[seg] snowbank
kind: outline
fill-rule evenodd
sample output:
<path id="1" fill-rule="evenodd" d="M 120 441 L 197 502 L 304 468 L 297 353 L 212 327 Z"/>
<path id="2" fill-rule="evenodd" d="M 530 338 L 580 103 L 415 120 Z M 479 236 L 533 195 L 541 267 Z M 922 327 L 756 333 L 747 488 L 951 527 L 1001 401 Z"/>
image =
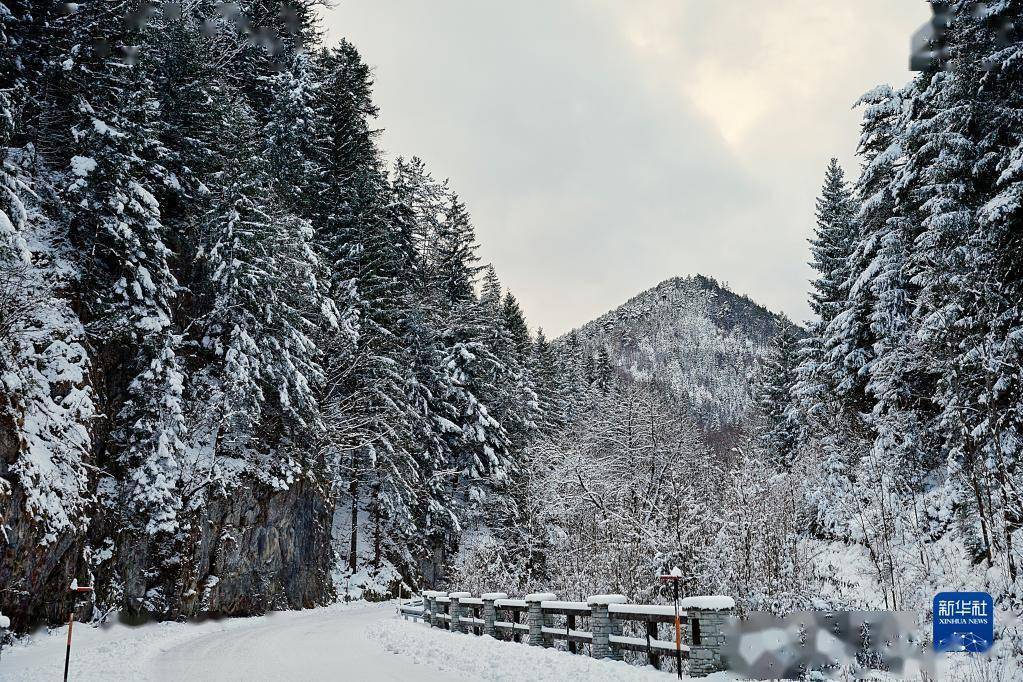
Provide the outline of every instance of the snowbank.
<path id="1" fill-rule="evenodd" d="M 350 603 L 299 611 L 280 612 L 260 617 L 210 620 L 200 623 L 150 623 L 136 628 L 115 624 L 103 628 L 76 623 L 70 663 L 70 679 L 107 682 L 165 680 L 415 680 L 419 682 L 468 682 L 472 676 L 459 677 L 414 664 L 410 659 L 394 655 L 367 637 L 366 629 L 375 623 L 403 623 L 394 614 L 395 602 L 385 603 Z M 66 627 L 41 632 L 4 650 L 0 659 L 0 682 L 48 682 L 61 679 L 65 653 Z"/>

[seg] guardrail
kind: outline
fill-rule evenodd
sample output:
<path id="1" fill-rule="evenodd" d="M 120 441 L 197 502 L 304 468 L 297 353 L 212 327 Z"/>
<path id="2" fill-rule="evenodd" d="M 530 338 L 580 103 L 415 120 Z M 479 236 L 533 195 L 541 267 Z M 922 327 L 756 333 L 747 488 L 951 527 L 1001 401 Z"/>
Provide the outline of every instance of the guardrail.
<path id="1" fill-rule="evenodd" d="M 555 594 L 543 593 L 531 594 L 519 599 L 510 599 L 506 593 L 489 593 L 474 597 L 469 592 L 423 592 L 422 599 L 401 605 L 399 611 L 405 619 L 421 620 L 433 627 L 550 648 L 557 642 L 565 642 L 567 651 L 579 655 L 586 646 L 591 657 L 621 660 L 624 651 L 645 653 L 649 663 L 659 669 L 664 656 L 687 659 L 689 675 L 700 676 L 724 669 L 722 650 L 725 644 L 724 625 L 734 613 L 734 601 L 727 597 L 690 597 L 680 601 L 680 635 L 677 642 L 675 630 L 676 614 L 674 606 L 630 604 L 623 595 L 595 595 L 582 602 L 557 600 Z M 670 639 L 660 639 L 662 623 L 670 625 Z"/>

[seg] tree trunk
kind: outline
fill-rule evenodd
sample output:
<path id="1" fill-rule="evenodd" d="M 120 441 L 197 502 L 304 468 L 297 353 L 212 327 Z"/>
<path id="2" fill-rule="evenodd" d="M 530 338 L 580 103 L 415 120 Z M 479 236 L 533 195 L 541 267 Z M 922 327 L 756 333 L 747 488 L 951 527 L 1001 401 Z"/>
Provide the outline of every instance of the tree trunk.
<path id="1" fill-rule="evenodd" d="M 353 450 L 351 460 L 351 479 L 349 488 L 349 492 L 351 497 L 351 528 L 349 558 L 349 570 L 353 573 L 357 570 L 358 560 L 358 530 L 359 490 L 358 463 L 357 450 Z"/>

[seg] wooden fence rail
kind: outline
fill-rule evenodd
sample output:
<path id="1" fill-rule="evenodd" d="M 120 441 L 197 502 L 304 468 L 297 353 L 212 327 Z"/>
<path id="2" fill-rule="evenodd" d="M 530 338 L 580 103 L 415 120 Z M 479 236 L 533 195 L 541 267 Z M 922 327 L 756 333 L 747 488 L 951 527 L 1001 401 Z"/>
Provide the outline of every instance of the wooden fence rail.
<path id="1" fill-rule="evenodd" d="M 682 638 L 677 648 L 675 638 L 675 610 L 673 606 L 629 604 L 623 595 L 595 595 L 584 602 L 558 601 L 555 595 L 543 593 L 527 595 L 521 599 L 510 599 L 505 593 L 489 593 L 474 597 L 470 593 L 425 591 L 420 603 L 412 602 L 401 605 L 400 612 L 405 619 L 421 620 L 432 627 L 549 647 L 558 641 L 564 641 L 570 653 L 581 653 L 581 645 L 588 646 L 590 655 L 596 658 L 621 659 L 623 651 L 645 653 L 650 664 L 659 669 L 662 657 L 680 656 L 688 661 L 688 673 L 694 676 L 706 675 L 724 668 L 722 652 L 725 642 L 724 626 L 734 612 L 734 601 L 726 597 L 691 597 L 682 600 L 680 608 Z M 659 638 L 662 629 L 669 633 L 670 639 Z M 624 635 L 625 624 L 634 633 Z M 670 628 L 658 628 L 666 623 Z"/>

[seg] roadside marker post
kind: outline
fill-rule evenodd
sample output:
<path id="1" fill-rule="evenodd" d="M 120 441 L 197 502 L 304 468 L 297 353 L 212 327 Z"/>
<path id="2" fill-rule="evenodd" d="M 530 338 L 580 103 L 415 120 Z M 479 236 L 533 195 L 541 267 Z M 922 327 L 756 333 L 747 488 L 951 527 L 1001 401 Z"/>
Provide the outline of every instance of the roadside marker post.
<path id="1" fill-rule="evenodd" d="M 683 678 L 682 669 L 682 659 L 681 644 L 682 640 L 680 611 L 679 604 L 680 597 L 679 590 L 679 583 L 682 577 L 681 569 L 674 567 L 669 574 L 660 574 L 659 579 L 663 582 L 672 582 L 673 588 L 675 619 L 675 636 L 676 650 L 677 672 L 679 679 Z"/>
<path id="2" fill-rule="evenodd" d="M 69 615 L 65 662 L 63 680 L 67 682 L 69 669 L 69 665 L 75 609 L 74 597 Z M 94 588 L 90 587 L 79 586 L 76 577 L 70 585 L 69 590 L 76 596 L 80 593 L 92 592 Z"/>

